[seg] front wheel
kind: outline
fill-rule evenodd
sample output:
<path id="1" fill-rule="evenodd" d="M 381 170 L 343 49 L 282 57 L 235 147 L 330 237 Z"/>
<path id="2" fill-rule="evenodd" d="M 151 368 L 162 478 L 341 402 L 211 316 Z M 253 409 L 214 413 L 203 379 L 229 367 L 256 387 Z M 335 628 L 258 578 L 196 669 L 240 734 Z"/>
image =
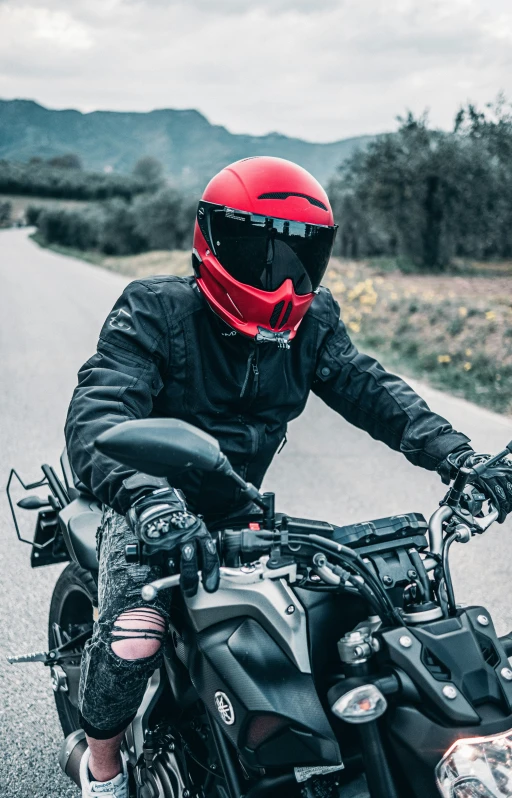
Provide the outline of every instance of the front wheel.
<path id="1" fill-rule="evenodd" d="M 91 573 L 72 562 L 62 572 L 55 586 L 50 606 L 48 636 L 50 650 L 88 630 L 92 632 L 94 607 L 97 606 L 97 586 Z M 55 692 L 55 700 L 60 723 L 65 737 L 80 728 L 77 708 L 80 665 L 83 645 L 79 645 L 73 653 L 73 658 L 66 661 L 65 666 L 53 666 L 53 684 Z"/>

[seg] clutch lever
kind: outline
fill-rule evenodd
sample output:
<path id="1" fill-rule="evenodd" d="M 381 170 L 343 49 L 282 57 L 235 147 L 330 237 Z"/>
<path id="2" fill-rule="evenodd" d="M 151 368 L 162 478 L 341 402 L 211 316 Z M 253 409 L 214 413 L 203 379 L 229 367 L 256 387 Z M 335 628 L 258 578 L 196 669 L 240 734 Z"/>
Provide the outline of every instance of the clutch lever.
<path id="1" fill-rule="evenodd" d="M 141 590 L 141 596 L 144 601 L 149 602 L 155 599 L 159 591 L 174 588 L 179 586 L 181 573 L 173 574 L 156 580 L 143 586 Z M 220 576 L 225 579 L 234 578 L 238 581 L 245 576 L 250 576 L 250 574 L 244 574 L 242 569 L 220 566 Z M 198 576 L 201 577 L 201 571 L 198 571 Z M 254 581 L 253 577 L 252 579 L 246 581 Z"/>

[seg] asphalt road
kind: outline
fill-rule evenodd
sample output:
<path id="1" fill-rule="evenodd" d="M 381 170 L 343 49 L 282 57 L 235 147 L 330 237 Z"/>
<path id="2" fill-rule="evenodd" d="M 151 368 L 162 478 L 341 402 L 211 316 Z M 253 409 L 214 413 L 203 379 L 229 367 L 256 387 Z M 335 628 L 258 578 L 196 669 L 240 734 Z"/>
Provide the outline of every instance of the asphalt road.
<path id="1" fill-rule="evenodd" d="M 6 485 L 9 467 L 14 466 L 27 481 L 38 479 L 40 463 L 56 464 L 63 445 L 63 422 L 79 366 L 92 354 L 102 322 L 127 281 L 95 267 L 40 249 L 28 239 L 26 230 L 0 231 L 0 485 Z M 0 497 L 0 592 L 1 600 L 0 669 L 0 795 L 4 798 L 70 798 L 79 794 L 58 771 L 57 753 L 61 739 L 48 672 L 42 665 L 9 666 L 6 661 L 7 654 L 43 650 L 46 646 L 47 614 L 51 593 L 61 566 L 30 570 L 30 548 L 16 541 L 4 493 Z M 413 467 L 401 456 L 347 424 L 313 396 L 303 416 L 289 427 L 288 443 L 271 468 L 265 485 L 277 492 L 277 507 L 302 515 L 344 524 L 412 510 L 431 514 L 444 492 L 437 476 Z M 508 522 L 455 551 L 452 557 L 457 600 L 484 604 L 494 616 L 500 634 L 512 628 L 512 618 L 508 598 L 512 557 L 512 523 Z M 476 449 L 495 452 L 512 438 L 512 421 L 420 385 L 415 385 L 434 409 L 471 437 Z M 33 515 L 24 526 L 27 534 L 32 534 Z"/>

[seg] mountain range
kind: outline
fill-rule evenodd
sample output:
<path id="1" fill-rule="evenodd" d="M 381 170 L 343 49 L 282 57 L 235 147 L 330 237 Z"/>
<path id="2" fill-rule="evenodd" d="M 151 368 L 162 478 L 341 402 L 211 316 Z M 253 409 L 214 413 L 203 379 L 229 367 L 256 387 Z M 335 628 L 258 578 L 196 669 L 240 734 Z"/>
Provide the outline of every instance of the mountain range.
<path id="1" fill-rule="evenodd" d="M 160 160 L 169 179 L 182 188 L 200 191 L 212 175 L 228 163 L 253 155 L 272 155 L 295 161 L 311 172 L 325 185 L 338 166 L 359 147 L 363 147 L 374 137 L 361 136 L 328 143 L 315 143 L 275 133 L 259 136 L 231 133 L 223 126 L 211 124 L 206 117 L 196 110 L 161 109 L 143 113 L 137 112 L 98 111 L 83 113 L 77 110 L 51 110 L 33 101 L 21 100 L 0 100 L 0 159 L 24 162 L 33 157 L 49 158 L 68 153 L 76 153 L 87 170 L 129 173 L 141 156 L 150 155 Z"/>

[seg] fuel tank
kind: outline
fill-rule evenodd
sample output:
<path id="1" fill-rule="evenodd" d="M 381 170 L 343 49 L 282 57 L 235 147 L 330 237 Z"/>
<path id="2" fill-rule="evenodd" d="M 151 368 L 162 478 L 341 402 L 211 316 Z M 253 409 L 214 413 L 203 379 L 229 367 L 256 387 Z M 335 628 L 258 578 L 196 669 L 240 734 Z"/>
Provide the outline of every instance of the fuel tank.
<path id="1" fill-rule="evenodd" d="M 337 741 L 317 693 L 311 673 L 302 672 L 261 624 L 253 618 L 245 616 L 226 620 L 195 634 L 193 641 L 185 641 L 188 654 L 188 666 L 191 679 L 199 695 L 209 712 L 238 750 L 245 763 L 250 767 L 281 768 L 289 766 L 326 765 L 340 765 L 342 761 Z"/>

